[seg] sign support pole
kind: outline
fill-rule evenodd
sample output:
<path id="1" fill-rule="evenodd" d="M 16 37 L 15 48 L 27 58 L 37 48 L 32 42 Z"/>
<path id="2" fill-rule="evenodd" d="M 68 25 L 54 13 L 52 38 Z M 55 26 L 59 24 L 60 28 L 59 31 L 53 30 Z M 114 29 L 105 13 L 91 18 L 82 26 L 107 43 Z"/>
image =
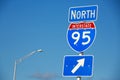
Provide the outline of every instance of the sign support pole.
<path id="1" fill-rule="evenodd" d="M 77 77 L 77 80 L 81 80 L 81 77 Z"/>
<path id="2" fill-rule="evenodd" d="M 84 55 L 84 53 L 82 51 L 79 55 L 82 56 L 80 55 Z M 81 77 L 77 77 L 77 80 L 81 80 Z"/>

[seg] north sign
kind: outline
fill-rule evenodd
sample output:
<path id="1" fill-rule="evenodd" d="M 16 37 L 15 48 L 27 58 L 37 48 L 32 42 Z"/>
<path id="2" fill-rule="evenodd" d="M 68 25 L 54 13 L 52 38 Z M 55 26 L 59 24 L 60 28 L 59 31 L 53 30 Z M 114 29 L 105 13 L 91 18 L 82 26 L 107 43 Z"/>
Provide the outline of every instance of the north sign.
<path id="1" fill-rule="evenodd" d="M 71 7 L 70 6 L 69 10 L 68 14 L 69 12 L 68 16 L 68 20 L 69 22 L 73 22 L 86 21 L 95 21 L 97 18 L 98 10 L 98 6 L 96 5 L 91 5 L 89 6 L 85 6 Z"/>

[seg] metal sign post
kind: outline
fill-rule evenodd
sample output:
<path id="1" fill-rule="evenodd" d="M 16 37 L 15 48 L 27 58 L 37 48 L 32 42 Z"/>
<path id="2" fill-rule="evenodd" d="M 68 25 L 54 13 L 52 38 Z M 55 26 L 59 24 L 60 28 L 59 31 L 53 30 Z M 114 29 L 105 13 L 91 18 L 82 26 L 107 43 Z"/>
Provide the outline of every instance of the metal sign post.
<path id="1" fill-rule="evenodd" d="M 81 80 L 81 77 L 77 77 L 77 80 Z"/>
<path id="2" fill-rule="evenodd" d="M 84 55 L 84 53 L 82 51 L 79 55 L 82 56 L 80 55 Z M 77 80 L 81 80 L 81 77 L 77 77 Z"/>

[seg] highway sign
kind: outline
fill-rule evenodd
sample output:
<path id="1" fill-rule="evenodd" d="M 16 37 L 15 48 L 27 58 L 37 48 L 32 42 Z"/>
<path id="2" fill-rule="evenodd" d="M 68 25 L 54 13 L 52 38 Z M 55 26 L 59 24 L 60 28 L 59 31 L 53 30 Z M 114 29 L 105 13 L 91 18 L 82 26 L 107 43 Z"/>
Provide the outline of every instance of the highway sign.
<path id="1" fill-rule="evenodd" d="M 63 76 L 76 77 L 78 76 L 83 77 L 91 77 L 92 75 L 93 61 L 93 56 L 91 55 L 81 55 L 83 56 L 77 55 L 68 55 L 64 57 L 63 73 Z"/>
<path id="2" fill-rule="evenodd" d="M 68 28 L 67 33 L 66 37 L 67 35 L 67 41 L 69 45 L 74 51 L 79 52 L 79 53 L 84 51 L 90 47 L 93 42 L 95 38 L 96 32 L 96 28 L 94 22 L 81 22 L 79 23 L 71 23 L 69 27 Z"/>
<path id="3" fill-rule="evenodd" d="M 84 21 L 95 21 L 97 19 L 98 7 L 97 5 L 91 5 L 89 6 L 85 6 L 71 7 L 70 6 L 69 10 L 68 14 L 69 12 L 68 17 L 69 17 L 68 20 L 69 22 L 73 22 Z"/>

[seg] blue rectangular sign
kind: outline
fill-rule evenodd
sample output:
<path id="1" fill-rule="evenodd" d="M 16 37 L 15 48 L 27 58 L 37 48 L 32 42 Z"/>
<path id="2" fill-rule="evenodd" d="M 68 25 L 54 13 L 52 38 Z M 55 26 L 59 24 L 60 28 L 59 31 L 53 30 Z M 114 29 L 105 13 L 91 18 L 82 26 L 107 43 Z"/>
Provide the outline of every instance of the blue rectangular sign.
<path id="1" fill-rule="evenodd" d="M 84 77 L 88 77 L 92 76 L 92 72 L 93 62 L 93 56 L 91 55 L 81 55 L 83 56 L 77 55 L 79 56 L 76 55 L 72 56 L 74 55 L 70 56 L 70 54 L 68 57 L 68 55 L 64 57 L 64 61 L 63 72 L 63 76 L 68 76 L 75 77 L 79 76 Z"/>
<path id="2" fill-rule="evenodd" d="M 95 21 L 97 18 L 98 6 L 96 5 L 92 5 L 90 6 L 84 6 L 74 7 L 70 7 L 69 10 L 69 16 L 68 14 L 69 20 L 68 18 L 69 22 L 73 22 L 84 21 Z"/>

